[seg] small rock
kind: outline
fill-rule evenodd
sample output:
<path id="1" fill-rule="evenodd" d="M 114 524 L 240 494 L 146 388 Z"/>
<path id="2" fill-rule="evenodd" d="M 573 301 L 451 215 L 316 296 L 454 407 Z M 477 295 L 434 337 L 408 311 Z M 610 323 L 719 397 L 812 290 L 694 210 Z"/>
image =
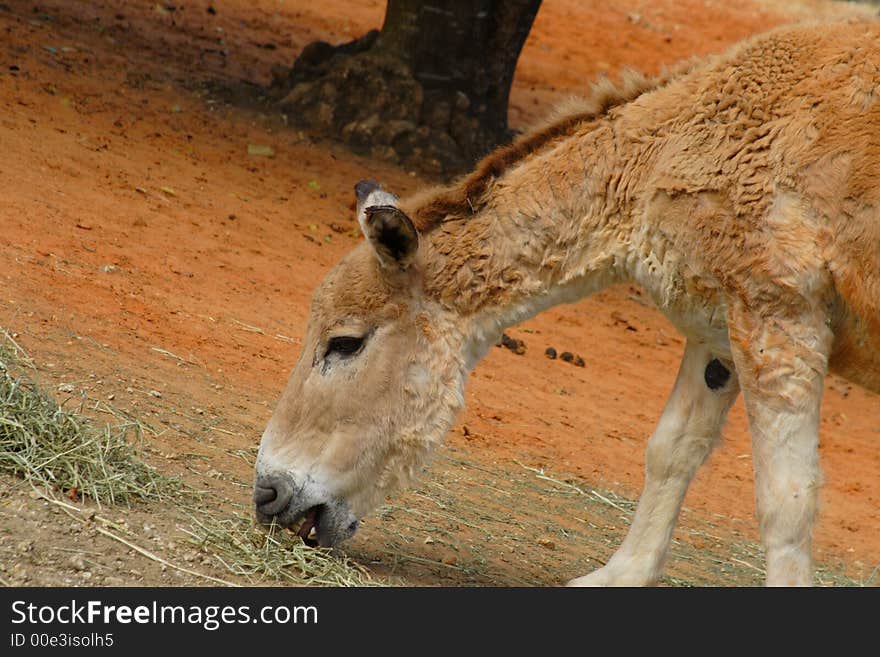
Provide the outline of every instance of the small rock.
<path id="1" fill-rule="evenodd" d="M 85 561 L 83 554 L 75 554 L 70 558 L 70 562 L 73 568 L 78 571 L 85 571 L 87 567 Z"/>
<path id="2" fill-rule="evenodd" d="M 100 268 L 100 272 L 107 273 L 113 273 L 119 270 L 118 269 L 115 265 L 105 265 Z"/>
<path id="3" fill-rule="evenodd" d="M 540 538 L 537 540 L 537 544 L 549 550 L 555 550 L 555 544 L 553 541 L 546 538 Z"/>
<path id="4" fill-rule="evenodd" d="M 556 359 L 557 357 L 557 353 L 554 347 L 548 347 L 545 351 L 545 355 L 550 359 Z"/>
<path id="5" fill-rule="evenodd" d="M 62 384 L 57 387 L 59 388 L 57 388 L 59 392 L 68 393 L 73 393 L 75 389 L 73 385 L 68 383 L 64 384 Z"/>
<path id="6" fill-rule="evenodd" d="M 157 398 L 161 398 L 162 397 L 162 393 L 158 391 L 154 390 L 150 390 L 149 393 L 152 396 Z"/>
<path id="7" fill-rule="evenodd" d="M 429 545 L 434 544 L 435 541 L 430 537 L 426 537 L 423 542 L 425 543 L 423 544 Z"/>
<path id="8" fill-rule="evenodd" d="M 19 563 L 15 563 L 11 568 L 10 574 L 16 579 L 26 583 L 30 578 L 24 566 Z"/>
<path id="9" fill-rule="evenodd" d="M 567 352 L 563 352 L 560 356 L 560 359 L 566 362 L 570 363 L 574 361 L 574 355 L 570 352 L 565 351 Z"/>
<path id="10" fill-rule="evenodd" d="M 453 555 L 449 555 L 442 558 L 442 563 L 446 565 L 453 566 L 457 565 L 457 558 Z"/>

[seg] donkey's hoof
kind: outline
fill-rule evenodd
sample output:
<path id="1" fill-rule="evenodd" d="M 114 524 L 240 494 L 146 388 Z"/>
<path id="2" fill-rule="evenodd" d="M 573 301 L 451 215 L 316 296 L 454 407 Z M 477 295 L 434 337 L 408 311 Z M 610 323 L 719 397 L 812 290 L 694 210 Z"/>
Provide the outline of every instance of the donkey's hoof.
<path id="1" fill-rule="evenodd" d="M 566 587 L 599 587 L 614 586 L 612 579 L 602 572 L 603 568 L 587 575 L 570 580 L 566 583 Z"/>
<path id="2" fill-rule="evenodd" d="M 641 574 L 632 569 L 618 569 L 605 566 L 587 575 L 566 582 L 566 587 L 630 587 L 649 586 L 655 583 L 655 579 Z"/>

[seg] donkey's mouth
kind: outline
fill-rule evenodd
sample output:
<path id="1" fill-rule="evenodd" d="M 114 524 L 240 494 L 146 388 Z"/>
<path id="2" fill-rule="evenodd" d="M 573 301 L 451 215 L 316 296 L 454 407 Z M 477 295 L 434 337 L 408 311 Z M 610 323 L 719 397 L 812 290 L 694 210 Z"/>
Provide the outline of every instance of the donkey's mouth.
<path id="1" fill-rule="evenodd" d="M 346 506 L 338 503 L 330 502 L 316 505 L 309 508 L 294 517 L 293 521 L 282 523 L 285 527 L 298 536 L 308 547 L 332 547 L 351 537 L 357 531 L 359 524 L 358 519 L 350 513 Z"/>
<path id="2" fill-rule="evenodd" d="M 303 517 L 290 526 L 290 530 L 297 534 L 308 547 L 317 547 L 319 544 L 318 534 L 320 517 L 323 510 L 323 505 L 318 505 L 308 509 Z"/>
<path id="3" fill-rule="evenodd" d="M 332 547 L 351 537 L 358 530 L 359 518 L 353 514 L 346 500 L 332 497 L 310 480 L 297 488 L 288 474 L 258 476 L 254 491 L 255 512 L 257 521 L 265 525 L 275 524 L 293 532 L 307 545 L 313 547 Z"/>

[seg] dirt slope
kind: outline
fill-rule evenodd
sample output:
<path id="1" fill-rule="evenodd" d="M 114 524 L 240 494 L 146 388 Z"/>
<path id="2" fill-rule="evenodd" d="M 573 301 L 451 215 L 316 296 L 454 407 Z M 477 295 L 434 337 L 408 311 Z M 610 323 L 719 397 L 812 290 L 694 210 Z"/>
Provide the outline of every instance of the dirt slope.
<path id="1" fill-rule="evenodd" d="M 352 183 L 374 177 L 402 195 L 428 184 L 408 172 L 364 159 L 286 127 L 283 117 L 264 112 L 252 84 L 267 84 L 273 62 L 288 63 L 313 38 L 341 42 L 380 24 L 385 3 L 374 1 L 308 3 L 226 0 L 175 3 L 47 0 L 39 3 L 5 0 L 0 11 L 0 322 L 34 358 L 47 385 L 71 384 L 77 395 L 112 401 L 164 431 L 150 438 L 156 462 L 246 512 L 251 471 L 245 454 L 254 447 L 300 348 L 311 291 L 329 267 L 359 240 L 354 221 Z M 485 470 L 520 483 L 534 480 L 533 466 L 634 499 L 642 486 L 644 449 L 673 381 L 684 341 L 636 288 L 620 287 L 573 306 L 559 307 L 510 331 L 528 345 L 523 357 L 497 348 L 476 369 L 467 392 L 467 408 L 420 494 L 441 486 L 444 504 L 475 514 L 445 528 L 446 543 L 422 540 L 435 529 L 411 515 L 395 529 L 378 514 L 352 544 L 352 553 L 382 573 L 396 573 L 415 583 L 556 583 L 587 571 L 608 556 L 627 525 L 601 523 L 602 548 L 559 539 L 555 554 L 529 541 L 515 560 L 488 554 L 490 538 L 477 530 L 481 497 L 455 473 Z M 692 55 L 718 51 L 736 40 L 785 21 L 870 10 L 832 2 L 623 1 L 616 3 L 545 0 L 521 58 L 512 96 L 511 121 L 518 128 L 546 112 L 555 101 L 624 66 L 650 71 Z M 823 404 L 821 459 L 826 478 L 816 539 L 816 555 L 857 579 L 869 577 L 880 557 L 880 399 L 832 377 Z M 700 473 L 686 498 L 687 523 L 713 523 L 719 539 L 755 540 L 751 462 L 742 402 L 733 410 L 723 443 Z M 51 556 L 51 544 L 69 540 L 53 530 L 57 521 L 18 485 L 9 485 L 0 514 L 0 577 L 10 583 L 83 583 L 82 572 Z M 109 544 L 100 582 L 190 583 Z M 512 508 L 528 537 L 572 524 L 570 504 L 542 506 L 542 492 L 524 493 Z M 160 524 L 171 553 L 182 540 L 171 509 L 132 511 L 133 525 Z M 542 356 L 548 346 L 581 354 L 587 363 L 582 369 Z M 687 567 L 675 564 L 685 581 L 726 583 L 702 566 Z M 389 561 L 389 544 L 409 552 L 408 569 Z M 693 532 L 680 534 L 699 553 L 708 540 Z M 249 145 L 272 147 L 275 156 L 249 155 Z M 411 492 L 400 505 L 419 510 L 419 496 Z"/>

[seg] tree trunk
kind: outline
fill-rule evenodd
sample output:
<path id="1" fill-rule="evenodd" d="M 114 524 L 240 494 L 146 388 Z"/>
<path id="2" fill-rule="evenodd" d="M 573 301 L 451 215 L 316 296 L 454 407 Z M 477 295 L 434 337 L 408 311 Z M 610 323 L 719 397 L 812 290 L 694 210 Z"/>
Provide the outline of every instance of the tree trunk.
<path id="1" fill-rule="evenodd" d="M 539 8 L 541 0 L 388 0 L 383 28 L 337 48 L 320 41 L 307 45 L 292 69 L 276 71 L 274 89 L 284 97 L 280 104 L 292 122 L 341 138 L 355 150 L 445 178 L 468 169 L 480 157 L 508 138 L 507 107 L 517 59 Z"/>

